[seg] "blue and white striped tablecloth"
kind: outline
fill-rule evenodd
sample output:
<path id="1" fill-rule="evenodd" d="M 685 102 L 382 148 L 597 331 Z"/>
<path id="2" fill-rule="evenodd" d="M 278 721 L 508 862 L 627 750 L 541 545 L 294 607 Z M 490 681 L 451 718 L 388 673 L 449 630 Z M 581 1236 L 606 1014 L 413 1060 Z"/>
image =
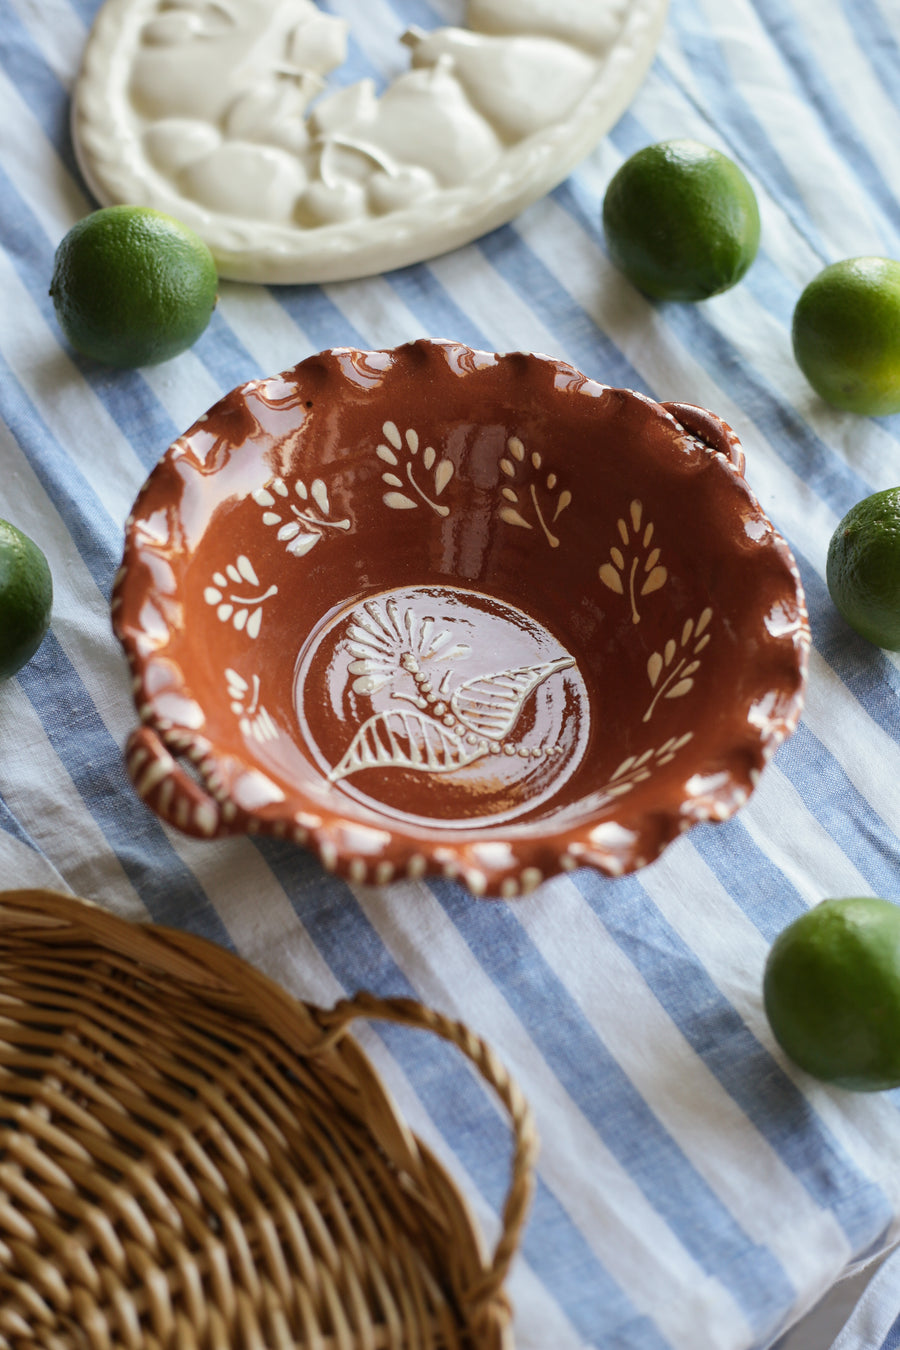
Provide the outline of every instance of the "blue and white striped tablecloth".
<path id="1" fill-rule="evenodd" d="M 89 897 L 124 915 L 182 926 L 233 948 L 303 998 L 326 1004 L 357 988 L 415 996 L 462 1019 L 493 1043 L 533 1104 L 543 1142 L 534 1206 L 511 1282 L 519 1350 L 746 1350 L 771 1344 L 850 1265 L 900 1238 L 900 1095 L 854 1096 L 818 1086 L 790 1068 L 774 1045 L 761 1010 L 760 975 L 774 934 L 821 897 L 873 893 L 900 900 L 900 664 L 856 638 L 832 610 L 823 578 L 827 543 L 840 516 L 864 494 L 900 483 L 900 418 L 866 420 L 830 410 L 812 394 L 790 357 L 789 324 L 797 294 L 825 262 L 864 253 L 900 256 L 900 5 L 897 0 L 673 0 L 657 59 L 631 108 L 575 175 L 514 222 L 461 251 L 394 274 L 335 286 L 273 289 L 226 283 L 210 328 L 192 351 L 156 369 L 115 373 L 74 356 L 59 336 L 47 290 L 55 245 L 91 205 L 76 169 L 68 128 L 69 92 L 97 0 L 0 0 L 0 511 L 41 543 L 57 589 L 52 630 L 32 663 L 0 688 L 0 885 L 49 885 Z M 478 902 L 449 881 L 358 889 L 330 877 L 303 851 L 273 841 L 196 842 L 163 828 L 136 798 L 123 772 L 122 745 L 136 722 L 124 661 L 111 636 L 107 605 L 129 508 L 142 481 L 168 444 L 229 387 L 335 345 L 384 347 L 425 335 L 494 350 L 534 350 L 565 358 L 598 380 L 713 408 L 737 429 L 747 452 L 747 479 L 795 551 L 808 596 L 814 641 L 804 720 L 735 821 L 692 831 L 646 871 L 615 882 L 580 871 L 511 904 Z M 602 192 L 618 164 L 640 146 L 678 133 L 716 145 L 741 163 L 758 193 L 764 229 L 759 259 L 737 288 L 700 306 L 652 305 L 609 266 L 599 223 Z M 444 1157 L 489 1237 L 496 1234 L 509 1163 L 506 1127 L 467 1069 L 426 1038 L 384 1027 L 359 1033 L 414 1129 Z M 462 20 L 464 0 L 326 0 L 355 24 L 354 62 L 385 80 L 402 58 L 384 34 Z M 899 1343 L 886 1321 L 884 1350 Z"/>

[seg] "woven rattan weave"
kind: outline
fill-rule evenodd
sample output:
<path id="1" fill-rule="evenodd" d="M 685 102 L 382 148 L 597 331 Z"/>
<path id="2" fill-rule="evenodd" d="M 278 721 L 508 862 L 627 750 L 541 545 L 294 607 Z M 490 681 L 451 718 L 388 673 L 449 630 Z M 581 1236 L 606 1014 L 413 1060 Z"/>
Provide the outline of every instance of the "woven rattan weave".
<path id="1" fill-rule="evenodd" d="M 527 1210 L 536 1142 L 528 1108 L 490 1048 L 466 1029 L 413 1002 L 360 995 L 327 1011 L 298 1002 L 246 963 L 203 939 L 169 929 L 134 924 L 66 895 L 29 891 L 0 893 L 0 1348 L 6 1350 L 483 1350 L 510 1346 L 509 1310 L 503 1286 Z M 498 1246 L 490 1258 L 450 1176 L 404 1123 L 348 1026 L 357 1017 L 385 1019 L 431 1030 L 461 1048 L 504 1102 L 514 1126 L 512 1177 Z"/>

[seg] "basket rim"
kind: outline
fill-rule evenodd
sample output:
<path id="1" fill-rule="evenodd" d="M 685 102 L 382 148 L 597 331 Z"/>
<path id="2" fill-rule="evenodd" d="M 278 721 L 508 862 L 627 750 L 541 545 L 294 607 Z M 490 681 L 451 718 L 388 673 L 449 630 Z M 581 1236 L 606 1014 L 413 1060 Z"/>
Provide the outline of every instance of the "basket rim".
<path id="1" fill-rule="evenodd" d="M 412 1177 L 437 1197 L 449 1231 L 469 1245 L 467 1285 L 460 1298 L 461 1310 L 487 1346 L 509 1346 L 511 1310 L 503 1287 L 519 1245 L 534 1188 L 534 1166 L 538 1143 L 530 1107 L 490 1046 L 465 1026 L 412 999 L 379 997 L 364 990 L 325 1009 L 294 996 L 242 957 L 197 934 L 120 916 L 93 901 L 60 891 L 36 888 L 0 890 L 0 951 L 6 933 L 63 936 L 69 932 L 133 966 L 139 979 L 141 968 L 165 978 L 196 997 L 274 1037 L 290 1054 L 312 1062 L 327 1078 L 336 1103 L 353 1116 L 398 1175 Z M 483 1235 L 456 1183 L 432 1150 L 413 1133 L 374 1066 L 349 1028 L 358 1017 L 431 1031 L 461 1050 L 504 1106 L 512 1124 L 513 1142 L 510 1182 L 494 1252 L 487 1255 Z"/>

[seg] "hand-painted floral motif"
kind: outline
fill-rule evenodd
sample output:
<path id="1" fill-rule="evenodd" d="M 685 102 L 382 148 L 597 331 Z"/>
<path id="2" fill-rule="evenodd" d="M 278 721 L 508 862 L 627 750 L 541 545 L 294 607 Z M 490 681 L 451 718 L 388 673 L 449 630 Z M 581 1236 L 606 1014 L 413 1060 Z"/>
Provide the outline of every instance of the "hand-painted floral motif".
<path id="1" fill-rule="evenodd" d="M 391 490 L 382 497 L 386 505 L 393 509 L 405 510 L 417 508 L 420 502 L 428 506 L 439 516 L 449 516 L 450 507 L 433 499 L 440 497 L 454 474 L 454 465 L 448 458 L 440 457 L 431 445 L 420 450 L 420 437 L 414 429 L 408 429 L 403 437 L 394 422 L 384 422 L 382 430 L 386 442 L 378 445 L 376 455 L 390 468 L 381 474 L 384 482 Z M 420 485 L 422 477 L 429 483 L 428 492 Z M 409 494 L 410 489 L 419 500 Z"/>
<path id="2" fill-rule="evenodd" d="M 348 669 L 355 678 L 353 688 L 355 692 L 368 695 L 378 692 L 393 680 L 406 661 L 413 660 L 419 665 L 431 660 L 443 662 L 466 659 L 472 650 L 467 643 L 454 642 L 449 631 L 435 626 L 434 620 L 429 617 L 419 618 L 409 605 L 402 612 L 394 599 L 388 599 L 383 606 L 376 601 L 368 601 L 355 612 L 353 625 L 349 629 L 349 649 L 354 658 Z M 419 706 L 427 706 L 424 700 Z"/>
<path id="3" fill-rule="evenodd" d="M 277 739 L 279 735 L 278 729 L 267 710 L 260 705 L 260 678 L 254 673 L 248 681 L 232 668 L 227 668 L 224 673 L 232 710 L 237 717 L 239 728 L 244 736 L 251 737 L 259 742 L 271 741 Z"/>
<path id="4" fill-rule="evenodd" d="M 637 597 L 644 597 L 662 588 L 668 579 L 667 569 L 659 563 L 660 549 L 652 546 L 654 527 L 652 522 L 642 526 L 643 508 L 641 501 L 636 499 L 631 502 L 628 518 L 619 518 L 617 525 L 622 547 L 614 545 L 610 550 L 611 561 L 603 564 L 599 570 L 600 580 L 611 590 L 620 595 L 628 595 L 634 624 L 639 623 L 641 618 L 637 605 Z"/>
<path id="5" fill-rule="evenodd" d="M 304 480 L 297 479 L 294 484 L 294 494 L 297 500 L 291 500 L 290 490 L 282 478 L 277 477 L 253 493 L 254 500 L 264 508 L 263 521 L 267 526 L 278 527 L 276 538 L 286 544 L 287 552 L 298 557 L 305 555 L 318 543 L 328 529 L 347 531 L 352 527 L 349 519 L 332 520 L 328 490 L 322 478 L 315 478 L 308 489 Z"/>
<path id="6" fill-rule="evenodd" d="M 449 630 L 436 630 L 432 619 L 419 617 L 410 606 L 402 610 L 390 599 L 383 608 L 374 600 L 359 608 L 348 631 L 349 649 L 354 658 L 348 668 L 355 693 L 371 695 L 387 688 L 393 700 L 413 707 L 386 707 L 372 713 L 358 729 L 343 757 L 329 776 L 335 782 L 367 767 L 412 769 L 428 773 L 451 773 L 491 754 L 519 755 L 524 758 L 555 755 L 556 746 L 519 746 L 509 740 L 525 704 L 533 692 L 552 675 L 576 664 L 571 657 L 457 679 L 455 665 L 443 669 L 437 684 L 431 662 L 467 659 L 472 653 L 468 644 L 455 642 Z"/>
<path id="7" fill-rule="evenodd" d="M 558 490 L 557 474 L 551 472 L 544 474 L 541 453 L 535 450 L 526 459 L 526 450 L 520 438 L 511 436 L 507 442 L 507 455 L 500 460 L 500 468 L 509 480 L 516 481 L 521 467 L 527 473 L 531 470 L 531 479 L 521 490 L 511 484 L 501 488 L 502 496 L 509 505 L 501 507 L 500 516 L 506 523 L 530 530 L 535 527 L 522 512 L 531 512 L 552 548 L 558 548 L 560 541 L 550 528 L 573 499 L 568 489 Z"/>
<path id="8" fill-rule="evenodd" d="M 643 717 L 643 722 L 649 722 L 660 699 L 676 699 L 687 695 L 694 686 L 694 677 L 701 664 L 699 656 L 710 640 L 710 635 L 706 630 L 712 617 L 712 610 L 708 607 L 703 610 L 695 624 L 694 620 L 689 618 L 684 623 L 679 640 L 669 639 L 662 652 L 654 652 L 648 660 L 647 671 L 651 687 L 655 690 L 653 698 Z"/>
<path id="9" fill-rule="evenodd" d="M 604 792 L 606 796 L 614 797 L 626 794 L 640 783 L 649 780 L 653 775 L 653 769 L 669 764 L 680 750 L 692 740 L 693 732 L 687 732 L 678 737 L 671 737 L 659 748 L 646 750 L 639 755 L 628 756 L 612 774 Z"/>
<path id="10" fill-rule="evenodd" d="M 223 572 L 214 572 L 212 579 L 213 584 L 205 588 L 204 595 L 207 604 L 215 608 L 217 616 L 222 623 L 231 621 L 235 629 L 254 639 L 258 637 L 261 627 L 264 603 L 278 592 L 278 587 L 274 584 L 263 590 L 255 570 L 247 555 L 241 555 L 232 563 L 227 564 Z M 251 593 L 246 593 L 249 586 Z"/>

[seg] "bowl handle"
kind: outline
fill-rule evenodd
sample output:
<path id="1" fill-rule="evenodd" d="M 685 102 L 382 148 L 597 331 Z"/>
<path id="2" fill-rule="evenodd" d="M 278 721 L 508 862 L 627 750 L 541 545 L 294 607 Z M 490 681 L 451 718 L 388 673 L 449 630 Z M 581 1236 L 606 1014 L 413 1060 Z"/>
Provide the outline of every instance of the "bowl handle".
<path id="1" fill-rule="evenodd" d="M 505 1331 L 512 1315 L 503 1288 L 513 1258 L 517 1250 L 534 1189 L 534 1165 L 538 1150 L 538 1138 L 529 1104 L 490 1046 L 465 1026 L 409 998 L 380 998 L 364 991 L 349 999 L 341 1000 L 331 1009 L 316 1009 L 316 1016 L 326 1033 L 321 1044 L 315 1045 L 314 1054 L 334 1046 L 352 1021 L 358 1018 L 388 1021 L 432 1032 L 461 1049 L 505 1106 L 512 1123 L 514 1147 L 511 1168 L 511 1180 L 502 1215 L 502 1230 L 490 1263 L 476 1283 L 463 1292 L 463 1300 L 474 1327 L 484 1330 L 488 1343 L 506 1344 Z"/>
<path id="2" fill-rule="evenodd" d="M 730 461 L 740 474 L 744 472 L 745 458 L 741 442 L 731 427 L 720 418 L 706 409 L 695 405 L 676 402 L 667 402 L 662 404 L 663 408 L 675 417 L 688 432 L 723 455 Z"/>
<path id="3" fill-rule="evenodd" d="M 168 749 L 155 729 L 148 725 L 141 725 L 129 737 L 125 752 L 126 768 L 139 796 L 162 820 L 188 834 L 211 839 L 234 833 L 224 822 L 221 805 L 189 774 Z"/>

